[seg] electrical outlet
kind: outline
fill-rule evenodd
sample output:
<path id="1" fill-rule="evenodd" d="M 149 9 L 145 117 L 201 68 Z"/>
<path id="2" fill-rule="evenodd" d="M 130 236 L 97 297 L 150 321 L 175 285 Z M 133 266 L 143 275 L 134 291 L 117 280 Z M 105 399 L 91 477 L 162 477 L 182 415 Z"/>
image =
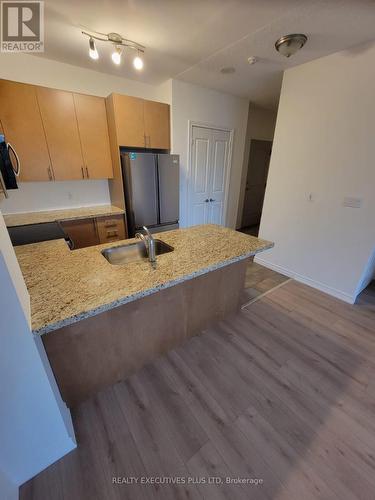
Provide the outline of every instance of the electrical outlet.
<path id="1" fill-rule="evenodd" d="M 344 197 L 343 204 L 344 207 L 355 208 L 361 208 L 363 200 L 361 199 L 363 198 L 351 197 L 347 196 L 349 197 Z"/>

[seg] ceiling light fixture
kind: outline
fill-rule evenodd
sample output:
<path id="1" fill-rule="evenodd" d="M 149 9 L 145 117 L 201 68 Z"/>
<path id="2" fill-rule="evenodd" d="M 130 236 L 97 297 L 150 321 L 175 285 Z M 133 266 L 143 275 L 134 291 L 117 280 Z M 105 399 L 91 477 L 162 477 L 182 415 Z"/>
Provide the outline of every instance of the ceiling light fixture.
<path id="1" fill-rule="evenodd" d="M 114 45 L 115 49 L 111 56 L 113 62 L 118 66 L 121 62 L 123 50 L 126 48 L 137 51 L 137 56 L 134 58 L 133 63 L 135 69 L 140 70 L 143 68 L 144 64 L 141 54 L 144 54 L 145 47 L 131 40 L 124 38 L 119 33 L 110 33 L 106 34 L 92 31 L 82 31 L 82 34 L 89 38 L 89 54 L 91 58 L 95 60 L 99 58 L 99 54 L 96 48 L 95 40 L 104 42 L 108 42 Z"/>
<path id="2" fill-rule="evenodd" d="M 89 39 L 89 56 L 94 60 L 96 60 L 100 57 L 96 48 L 94 39 L 91 36 Z"/>
<path id="3" fill-rule="evenodd" d="M 113 62 L 117 65 L 121 64 L 122 48 L 123 47 L 115 45 L 115 50 L 114 50 L 111 56 Z"/>
<path id="4" fill-rule="evenodd" d="M 286 57 L 288 58 L 293 55 L 304 46 L 307 40 L 307 36 L 303 34 L 290 34 L 281 37 L 276 41 L 275 46 L 276 50 Z"/>

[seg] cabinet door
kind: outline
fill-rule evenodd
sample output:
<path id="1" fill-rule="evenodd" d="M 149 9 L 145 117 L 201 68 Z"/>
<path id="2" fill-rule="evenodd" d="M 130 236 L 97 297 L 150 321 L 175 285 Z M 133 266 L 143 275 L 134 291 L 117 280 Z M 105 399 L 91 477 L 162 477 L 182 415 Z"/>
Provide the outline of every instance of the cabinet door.
<path id="1" fill-rule="evenodd" d="M 96 227 L 96 223 L 94 218 L 86 218 L 86 219 L 63 221 L 61 223 L 62 227 L 73 243 L 74 246 L 73 249 L 77 249 L 99 244 L 99 240 L 97 231 Z"/>
<path id="2" fill-rule="evenodd" d="M 6 139 L 15 149 L 20 159 L 21 164 L 20 181 L 45 181 L 52 180 L 52 172 L 50 166 L 50 160 L 44 131 L 37 100 L 35 86 L 3 80 L 0 80 L 0 119 Z"/>
<path id="3" fill-rule="evenodd" d="M 144 127 L 143 106 L 143 100 L 135 97 L 116 94 L 112 94 L 116 125 L 118 146 L 139 147 L 145 147 Z"/>
<path id="4" fill-rule="evenodd" d="M 79 132 L 85 169 L 85 177 L 92 179 L 97 179 L 112 178 L 113 174 L 110 150 L 108 129 L 105 102 L 104 98 L 94 96 L 79 94 L 74 94 L 74 100 Z"/>
<path id="5" fill-rule="evenodd" d="M 145 100 L 144 103 L 144 120 L 146 147 L 148 148 L 163 149 L 170 149 L 170 108 L 168 104 Z"/>
<path id="6" fill-rule="evenodd" d="M 55 180 L 75 180 L 84 178 L 84 165 L 81 148 L 76 116 L 73 97 L 73 93 L 41 87 L 37 87 L 37 95 L 48 146 L 50 154 Z"/>

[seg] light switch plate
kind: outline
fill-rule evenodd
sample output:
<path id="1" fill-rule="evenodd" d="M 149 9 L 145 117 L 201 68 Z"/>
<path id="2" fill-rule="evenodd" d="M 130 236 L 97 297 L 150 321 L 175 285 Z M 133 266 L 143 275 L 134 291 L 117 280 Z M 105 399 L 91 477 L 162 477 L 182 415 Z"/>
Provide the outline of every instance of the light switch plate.
<path id="1" fill-rule="evenodd" d="M 344 197 L 343 204 L 344 207 L 355 208 L 361 208 L 363 200 L 362 198 L 352 197 Z"/>

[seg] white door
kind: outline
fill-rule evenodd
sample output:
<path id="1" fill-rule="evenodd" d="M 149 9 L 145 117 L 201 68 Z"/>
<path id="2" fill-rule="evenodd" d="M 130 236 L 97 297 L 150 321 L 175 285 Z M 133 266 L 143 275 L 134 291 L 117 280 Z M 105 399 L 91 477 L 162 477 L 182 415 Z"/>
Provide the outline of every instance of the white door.
<path id="1" fill-rule="evenodd" d="M 192 126 L 192 140 L 191 165 L 189 183 L 189 225 L 206 224 L 204 223 L 225 224 L 225 203 L 228 171 L 230 136 L 230 132 L 202 127 Z"/>

